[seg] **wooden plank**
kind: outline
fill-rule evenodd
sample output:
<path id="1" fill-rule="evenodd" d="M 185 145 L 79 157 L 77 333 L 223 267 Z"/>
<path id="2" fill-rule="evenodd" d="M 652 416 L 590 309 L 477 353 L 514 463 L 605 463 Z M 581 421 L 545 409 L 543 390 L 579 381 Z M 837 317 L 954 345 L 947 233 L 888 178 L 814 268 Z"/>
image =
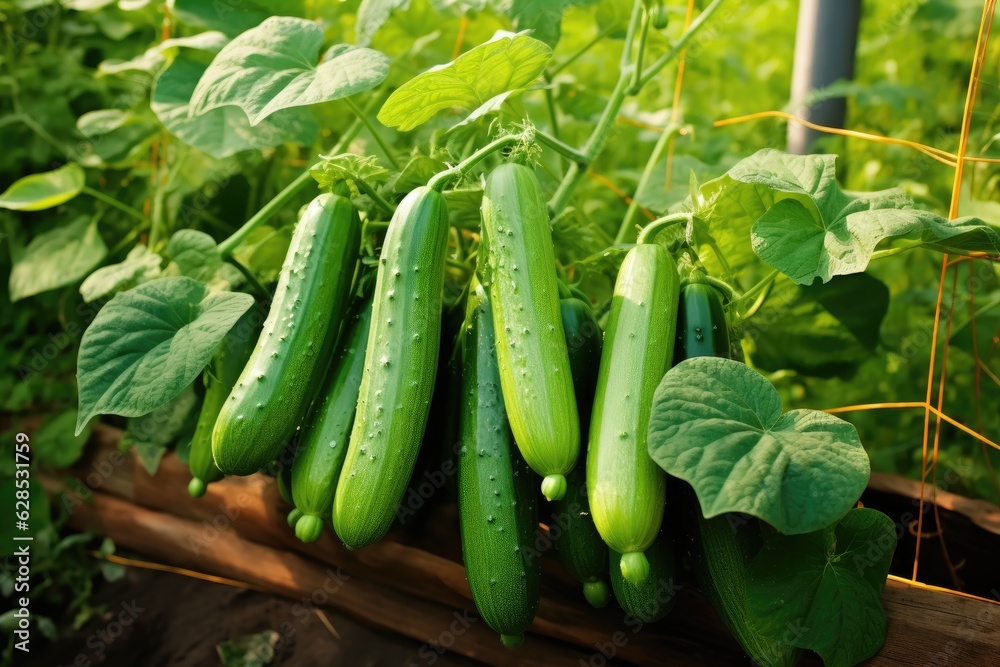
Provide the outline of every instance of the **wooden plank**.
<path id="1" fill-rule="evenodd" d="M 262 475 L 228 479 L 210 486 L 205 498 L 194 500 L 186 494 L 188 471 L 173 455 L 165 458 L 156 476 L 151 478 L 131 455 L 115 459 L 120 431 L 98 426 L 89 461 L 82 466 L 77 476 L 88 474 L 97 464 L 105 473 L 98 493 L 116 495 L 136 512 L 139 506 L 166 513 L 188 525 L 184 555 L 161 550 L 175 560 L 195 559 L 193 563 L 212 561 L 220 576 L 235 576 L 248 557 L 233 549 L 219 556 L 216 545 L 234 540 L 272 550 L 296 564 L 301 562 L 335 564 L 367 584 L 391 590 L 398 604 L 428 604 L 459 611 L 473 608 L 462 564 L 391 538 L 356 552 L 350 552 L 329 533 L 310 546 L 296 540 L 284 522 L 282 505 L 273 480 Z M 633 634 L 619 609 L 592 610 L 581 601 L 577 585 L 558 581 L 547 588 L 532 634 L 549 638 L 571 651 L 587 650 L 585 664 L 593 657 L 600 664 L 599 646 L 632 664 L 740 664 L 739 649 L 702 596 L 688 587 L 681 590 L 676 610 L 662 623 Z M 890 579 L 882 596 L 889 623 L 888 639 L 880 654 L 865 664 L 877 667 L 922 664 L 979 665 L 992 665 L 1000 642 L 999 606 L 945 591 Z M 502 652 L 506 664 L 517 664 L 509 653 Z M 126 532 L 127 516 L 115 528 Z M 116 460 L 111 470 L 101 462 Z M 477 643 L 468 651 L 482 651 Z"/>
<path id="2" fill-rule="evenodd" d="M 935 503 L 941 508 L 962 514 L 979 527 L 996 535 L 1000 535 L 1000 508 L 984 500 L 972 499 L 956 494 L 938 489 L 928 483 L 924 489 L 925 498 L 928 502 Z M 921 485 L 919 481 L 895 475 L 873 472 L 869 482 L 869 488 L 889 493 L 893 493 L 919 500 L 921 493 Z"/>

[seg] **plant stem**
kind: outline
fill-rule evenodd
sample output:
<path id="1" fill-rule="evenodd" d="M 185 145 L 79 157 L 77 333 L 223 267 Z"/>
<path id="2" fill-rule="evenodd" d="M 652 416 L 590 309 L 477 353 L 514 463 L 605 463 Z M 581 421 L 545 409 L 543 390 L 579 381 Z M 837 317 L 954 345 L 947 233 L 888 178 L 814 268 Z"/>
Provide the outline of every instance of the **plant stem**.
<path id="1" fill-rule="evenodd" d="M 781 273 L 778 269 L 774 269 L 756 284 L 744 293 L 740 299 L 734 306 L 737 310 L 743 307 L 746 303 L 754 301 L 758 295 L 770 285 Z"/>
<path id="2" fill-rule="evenodd" d="M 678 224 L 688 222 L 691 218 L 691 214 L 686 212 L 668 215 L 653 221 L 644 227 L 638 235 L 637 242 L 640 244 L 653 242 L 653 238 L 661 231 L 666 228 Z M 621 241 L 616 240 L 615 245 L 621 244 Z"/>
<path id="3" fill-rule="evenodd" d="M 644 54 L 648 35 L 649 21 L 648 12 L 644 9 L 642 13 L 641 24 L 639 32 L 639 45 L 636 53 L 635 64 L 633 71 L 632 83 L 629 90 L 638 92 L 639 86 L 639 79 L 642 72 Z"/>
<path id="4" fill-rule="evenodd" d="M 669 144 L 670 139 L 677 134 L 678 128 L 674 126 L 669 126 L 661 134 L 646 164 L 618 231 L 614 239 L 614 244 L 622 244 L 627 233 L 636 224 L 635 220 L 639 212 L 638 193 L 643 191 L 652 176 L 656 165 Z"/>
<path id="5" fill-rule="evenodd" d="M 453 167 L 438 173 L 429 180 L 427 186 L 440 192 L 450 181 L 462 175 L 468 170 L 496 151 L 522 139 L 522 135 L 508 135 L 494 140 L 487 144 Z"/>
<path id="6" fill-rule="evenodd" d="M 586 171 L 603 149 L 611 128 L 626 97 L 635 94 L 670 62 L 677 58 L 692 38 L 718 9 L 724 0 L 714 0 L 694 21 L 668 52 L 659 58 L 637 77 L 634 74 L 633 56 L 635 38 L 644 12 L 641 0 L 635 0 L 623 51 L 621 56 L 619 78 L 601 118 L 582 151 L 588 160 L 585 164 L 571 164 L 549 203 L 551 214 L 558 214 L 567 206 L 572 193 L 583 178 Z M 645 45 L 640 39 L 638 58 Z"/>
<path id="7" fill-rule="evenodd" d="M 64 144 L 52 135 L 40 125 L 29 115 L 25 113 L 18 114 L 19 120 L 41 138 L 62 154 L 68 157 L 75 157 L 72 151 L 67 148 Z"/>
<path id="8" fill-rule="evenodd" d="M 396 170 L 400 170 L 401 166 L 393 153 L 391 146 L 388 145 L 384 138 L 371 121 L 366 112 L 357 105 L 349 96 L 344 99 L 355 115 L 365 126 L 382 149 L 393 166 Z"/>
<path id="9" fill-rule="evenodd" d="M 872 254 L 870 261 L 872 261 L 895 255 L 922 246 L 923 242 L 917 242 L 905 245 L 901 245 L 877 251 Z"/>
<path id="10" fill-rule="evenodd" d="M 584 154 L 555 137 L 536 129 L 535 134 L 535 138 L 537 142 L 552 149 L 573 162 L 586 162 L 586 157 Z"/>
<path id="11" fill-rule="evenodd" d="M 391 215 L 395 212 L 395 207 L 387 201 L 373 188 L 367 183 L 361 179 L 355 178 L 353 180 L 358 189 L 368 196 L 385 212 Z"/>
<path id="12" fill-rule="evenodd" d="M 84 186 L 81 192 L 91 196 L 100 201 L 107 204 L 148 225 L 150 222 L 148 218 L 139 211 L 100 191 Z"/>
<path id="13" fill-rule="evenodd" d="M 653 78 L 668 64 L 675 59 L 707 21 L 721 6 L 724 0 L 713 0 L 698 16 L 676 42 L 672 46 L 670 50 L 655 61 L 639 77 L 634 92 L 646 84 Z"/>
<path id="14" fill-rule="evenodd" d="M 230 256 L 225 260 L 235 267 L 244 277 L 253 290 L 258 293 L 259 296 L 268 301 L 273 300 L 273 294 L 258 281 L 251 271 L 240 262 Z"/>
<path id="15" fill-rule="evenodd" d="M 307 169 L 266 204 L 239 229 L 219 244 L 219 251 L 223 258 L 228 258 L 239 244 L 258 226 L 269 220 L 285 205 L 308 186 L 313 180 L 309 170 Z"/>

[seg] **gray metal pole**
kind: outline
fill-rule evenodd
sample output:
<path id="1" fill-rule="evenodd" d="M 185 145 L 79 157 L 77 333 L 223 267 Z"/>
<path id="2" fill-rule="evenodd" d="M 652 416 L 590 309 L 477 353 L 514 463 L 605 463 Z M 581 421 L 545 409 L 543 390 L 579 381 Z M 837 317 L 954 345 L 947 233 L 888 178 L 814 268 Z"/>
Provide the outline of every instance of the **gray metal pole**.
<path id="1" fill-rule="evenodd" d="M 862 0 L 801 0 L 798 19 L 791 95 L 793 100 L 803 100 L 814 90 L 823 88 L 839 80 L 851 80 L 854 74 L 855 55 Z M 843 128 L 847 103 L 843 97 L 823 101 L 810 107 L 796 110 L 796 115 L 821 125 Z M 787 136 L 788 152 L 795 154 L 805 154 L 811 151 L 812 144 L 823 134 L 807 128 L 798 123 L 789 122 Z"/>

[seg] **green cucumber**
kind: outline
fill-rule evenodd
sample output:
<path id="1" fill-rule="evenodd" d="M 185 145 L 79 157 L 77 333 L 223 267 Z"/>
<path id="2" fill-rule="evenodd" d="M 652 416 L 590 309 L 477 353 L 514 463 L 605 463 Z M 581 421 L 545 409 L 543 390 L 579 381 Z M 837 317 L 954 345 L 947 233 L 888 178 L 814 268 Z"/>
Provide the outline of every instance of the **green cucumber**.
<path id="1" fill-rule="evenodd" d="M 474 281 L 469 299 L 463 345 L 461 430 L 462 444 L 458 457 L 459 511 L 463 555 L 473 599 L 482 619 L 500 635 L 504 645 L 512 648 L 520 645 L 525 631 L 531 624 L 540 603 L 540 559 L 532 555 L 537 527 L 532 476 L 515 445 L 505 410 L 495 349 L 496 344 L 489 300 L 483 288 Z"/>
<path id="2" fill-rule="evenodd" d="M 690 282 L 681 289 L 677 321 L 677 348 L 674 355 L 679 359 L 683 359 L 701 356 L 727 357 L 731 353 L 729 334 L 729 328 L 726 318 L 721 295 L 712 285 L 701 282 Z"/>
<path id="3" fill-rule="evenodd" d="M 295 507 L 302 513 L 295 525 L 296 536 L 305 543 L 315 541 L 322 531 L 324 519 L 330 516 L 338 480 L 346 454 L 360 387 L 371 320 L 371 301 L 367 300 L 356 311 L 342 334 L 336 358 L 328 374 L 316 405 L 302 429 L 294 461 L 291 470 L 291 489 Z"/>
<path id="4" fill-rule="evenodd" d="M 565 475 L 576 463 L 580 447 L 578 415 L 560 311 L 560 295 L 547 209 L 533 169 L 508 162 L 494 169 L 487 178 L 482 201 L 482 253 L 487 261 L 482 270 L 482 278 L 491 298 L 503 392 L 512 431 L 522 454 L 530 467 L 543 477 L 542 492 L 550 501 L 562 497 L 566 489 Z"/>
<path id="5" fill-rule="evenodd" d="M 567 477 L 567 494 L 561 499 L 553 501 L 550 531 L 557 556 L 568 572 L 583 584 L 584 596 L 593 607 L 604 607 L 609 600 L 610 592 L 605 580 L 608 566 L 608 550 L 597 531 L 590 513 L 586 487 L 586 458 L 583 454 Z M 595 388 L 603 334 L 593 314 L 591 306 L 577 298 L 563 298 L 561 302 L 561 310 L 581 423 L 581 434 L 585 435 Z"/>
<path id="6" fill-rule="evenodd" d="M 592 416 L 587 457 L 587 488 L 594 522 L 605 543 L 621 555 L 622 574 L 635 586 L 645 579 L 649 566 L 643 553 L 653 542 L 660 529 L 666 496 L 665 472 L 648 456 L 646 435 L 653 395 L 672 358 L 679 285 L 675 262 L 663 246 L 644 244 L 632 248 L 625 257 L 617 277 L 604 343 Z"/>
<path id="7" fill-rule="evenodd" d="M 649 563 L 649 575 L 637 586 L 624 578 L 620 561 L 623 555 L 610 549 L 610 578 L 615 597 L 622 609 L 632 617 L 644 623 L 650 623 L 661 619 L 672 609 L 676 601 L 676 565 L 672 548 L 665 534 L 661 534 L 645 552 Z"/>
<path id="8" fill-rule="evenodd" d="M 357 213 L 348 199 L 332 194 L 321 194 L 310 203 L 296 226 L 281 272 L 270 310 L 254 352 L 220 413 L 213 433 L 212 450 L 216 464 L 225 474 L 248 475 L 268 465 L 280 452 L 282 447 L 293 435 L 314 396 L 345 312 L 356 268 L 360 244 L 361 224 Z"/>
<path id="9" fill-rule="evenodd" d="M 220 480 L 224 474 L 216 467 L 212 454 L 212 433 L 217 419 L 230 393 L 252 352 L 257 335 L 252 322 L 253 309 L 241 318 L 225 338 L 211 365 L 211 373 L 205 373 L 206 390 L 191 444 L 188 463 L 192 476 L 188 489 L 190 495 L 195 498 L 203 496 L 208 484 Z"/>
<path id="10" fill-rule="evenodd" d="M 801 656 L 802 652 L 758 631 L 757 622 L 748 610 L 746 595 L 746 572 L 750 561 L 762 544 L 758 522 L 754 520 L 731 522 L 728 514 L 705 520 L 696 499 L 692 498 L 693 513 L 697 518 L 696 547 L 691 561 L 699 587 L 706 595 L 721 618 L 747 654 L 755 663 L 764 667 L 793 667 Z"/>
<path id="11" fill-rule="evenodd" d="M 409 481 L 423 437 L 434 388 L 440 342 L 443 282 L 449 222 L 444 196 L 431 188 L 420 187 L 409 193 L 397 207 L 387 230 L 378 269 L 365 365 L 349 447 L 336 492 L 332 517 L 335 531 L 348 548 L 356 549 L 379 540 L 391 526 Z"/>

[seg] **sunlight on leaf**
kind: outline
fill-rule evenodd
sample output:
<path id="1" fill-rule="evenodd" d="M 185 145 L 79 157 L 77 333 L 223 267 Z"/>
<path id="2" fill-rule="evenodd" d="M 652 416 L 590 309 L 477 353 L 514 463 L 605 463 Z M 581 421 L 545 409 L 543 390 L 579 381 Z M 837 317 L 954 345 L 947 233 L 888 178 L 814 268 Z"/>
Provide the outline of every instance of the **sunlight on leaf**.
<path id="1" fill-rule="evenodd" d="M 55 207 L 76 197 L 85 186 L 85 171 L 76 163 L 70 163 L 53 171 L 30 175 L 16 181 L 0 195 L 0 208 L 24 211 L 37 211 Z"/>

